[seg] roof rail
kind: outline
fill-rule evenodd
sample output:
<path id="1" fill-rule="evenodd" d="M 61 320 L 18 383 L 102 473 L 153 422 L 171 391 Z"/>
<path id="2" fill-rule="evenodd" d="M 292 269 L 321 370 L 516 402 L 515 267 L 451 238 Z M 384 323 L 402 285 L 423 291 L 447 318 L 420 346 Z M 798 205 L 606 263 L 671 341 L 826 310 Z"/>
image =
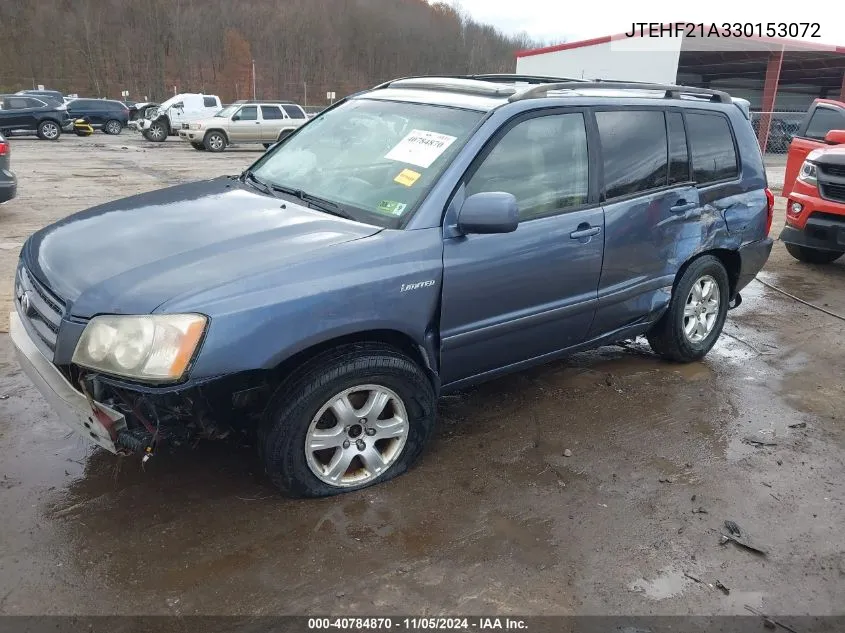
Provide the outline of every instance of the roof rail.
<path id="1" fill-rule="evenodd" d="M 493 74 L 467 75 L 466 78 L 498 83 L 506 83 L 510 82 L 519 83 L 539 84 L 561 82 L 588 82 L 591 80 L 557 76 L 553 77 L 503 73 Z"/>
<path id="2" fill-rule="evenodd" d="M 611 81 L 600 81 L 578 82 L 567 81 L 566 82 L 542 84 L 531 87 L 509 97 L 510 102 L 547 96 L 549 91 L 566 90 L 597 89 L 602 90 L 643 90 L 664 91 L 664 98 L 675 99 L 683 95 L 699 97 L 706 97 L 711 101 L 719 103 L 732 103 L 730 95 L 722 91 L 693 87 L 665 84 Z"/>
<path id="3" fill-rule="evenodd" d="M 496 85 L 492 82 L 466 77 L 454 77 L 443 76 L 439 77 L 416 77 L 399 79 L 379 85 L 375 89 L 390 87 L 426 90 L 441 90 L 494 97 L 511 97 L 517 94 L 517 89 L 512 86 L 502 85 Z"/>

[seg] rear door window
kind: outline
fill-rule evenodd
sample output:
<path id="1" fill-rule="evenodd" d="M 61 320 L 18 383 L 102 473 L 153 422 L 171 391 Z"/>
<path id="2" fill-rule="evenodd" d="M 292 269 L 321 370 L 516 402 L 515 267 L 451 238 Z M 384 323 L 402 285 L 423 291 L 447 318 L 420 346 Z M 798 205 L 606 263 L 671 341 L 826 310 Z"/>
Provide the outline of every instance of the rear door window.
<path id="1" fill-rule="evenodd" d="M 668 182 L 669 163 L 668 158 L 668 146 L 665 117 L 662 110 L 596 111 L 596 117 L 601 141 L 604 170 L 605 198 L 612 199 L 639 193 L 666 186 Z"/>
<path id="2" fill-rule="evenodd" d="M 276 120 L 283 119 L 284 117 L 281 110 L 278 106 L 272 106 L 262 105 L 261 108 L 262 118 L 265 120 Z"/>
<path id="3" fill-rule="evenodd" d="M 818 106 L 811 117 L 805 135 L 808 138 L 819 140 L 823 140 L 827 133 L 834 129 L 845 129 L 845 112 L 834 108 Z"/>
<path id="4" fill-rule="evenodd" d="M 736 151 L 733 138 L 727 118 L 719 113 L 687 112 L 685 118 L 692 160 L 694 182 L 700 185 L 737 177 L 739 172 Z"/>

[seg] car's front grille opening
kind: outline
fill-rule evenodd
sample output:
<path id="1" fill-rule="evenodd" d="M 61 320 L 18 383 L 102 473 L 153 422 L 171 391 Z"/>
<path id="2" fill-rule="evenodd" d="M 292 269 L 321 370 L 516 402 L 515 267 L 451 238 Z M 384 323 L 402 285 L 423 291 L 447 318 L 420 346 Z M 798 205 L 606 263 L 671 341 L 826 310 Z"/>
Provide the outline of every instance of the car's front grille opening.
<path id="1" fill-rule="evenodd" d="M 17 309 L 22 318 L 27 321 L 31 329 L 52 352 L 55 348 L 59 329 L 65 309 L 64 302 L 31 276 L 25 267 L 20 267 L 16 276 L 15 289 L 15 300 Z"/>
<path id="2" fill-rule="evenodd" d="M 845 202 L 845 184 L 819 183 L 820 192 L 822 197 L 829 200 L 841 202 Z"/>
<path id="3" fill-rule="evenodd" d="M 845 165 L 837 165 L 831 164 L 819 163 L 819 167 L 823 173 L 827 175 L 845 177 Z"/>

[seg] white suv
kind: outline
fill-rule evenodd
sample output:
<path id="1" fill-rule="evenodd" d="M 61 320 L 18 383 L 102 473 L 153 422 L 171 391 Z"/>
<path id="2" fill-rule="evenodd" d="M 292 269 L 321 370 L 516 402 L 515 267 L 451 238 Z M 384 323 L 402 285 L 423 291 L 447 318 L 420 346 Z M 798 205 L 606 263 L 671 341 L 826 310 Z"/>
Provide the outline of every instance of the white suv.
<path id="1" fill-rule="evenodd" d="M 179 132 L 180 137 L 191 144 L 195 149 L 221 152 L 231 143 L 260 143 L 267 147 L 283 139 L 306 122 L 308 118 L 303 109 L 297 104 L 283 101 L 238 101 L 220 111 L 212 117 L 185 124 Z"/>

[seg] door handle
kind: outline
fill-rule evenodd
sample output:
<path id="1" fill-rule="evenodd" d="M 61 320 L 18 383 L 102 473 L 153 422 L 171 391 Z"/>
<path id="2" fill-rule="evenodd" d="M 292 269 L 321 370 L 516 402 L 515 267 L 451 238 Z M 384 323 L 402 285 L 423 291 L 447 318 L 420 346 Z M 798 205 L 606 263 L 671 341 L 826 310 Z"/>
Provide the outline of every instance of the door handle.
<path id="1" fill-rule="evenodd" d="M 579 239 L 591 237 L 596 235 L 601 232 L 601 227 L 594 227 L 584 224 L 579 226 L 578 228 L 579 229 L 569 234 L 571 239 Z"/>
<path id="2" fill-rule="evenodd" d="M 693 202 L 689 203 L 686 200 L 682 199 L 673 204 L 670 208 L 671 213 L 683 213 L 693 209 L 697 207 L 697 203 Z"/>

